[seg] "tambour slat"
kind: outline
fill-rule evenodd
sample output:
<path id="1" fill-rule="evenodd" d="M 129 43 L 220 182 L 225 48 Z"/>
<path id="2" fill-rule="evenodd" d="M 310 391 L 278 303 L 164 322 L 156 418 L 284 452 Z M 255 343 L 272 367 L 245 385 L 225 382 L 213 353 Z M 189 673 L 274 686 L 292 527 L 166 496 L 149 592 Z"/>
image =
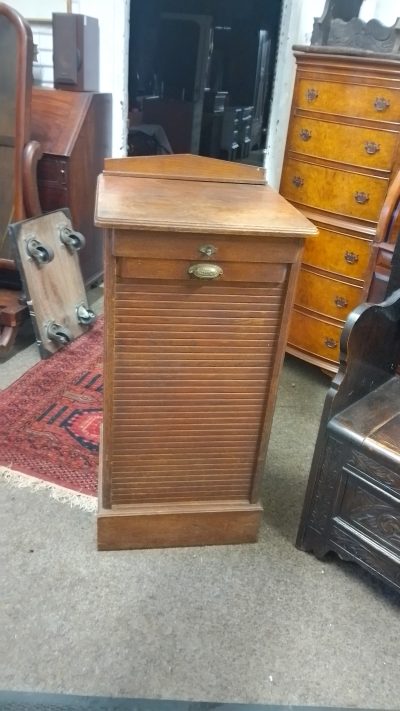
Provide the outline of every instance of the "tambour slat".
<path id="1" fill-rule="evenodd" d="M 276 351 L 285 285 L 186 284 L 182 282 L 139 282 L 123 279 L 116 282 L 116 305 L 114 319 L 114 342 L 112 448 L 110 459 L 112 472 L 112 501 L 114 505 L 134 503 L 226 499 L 248 499 L 259 442 L 262 411 L 271 381 L 272 355 Z"/>

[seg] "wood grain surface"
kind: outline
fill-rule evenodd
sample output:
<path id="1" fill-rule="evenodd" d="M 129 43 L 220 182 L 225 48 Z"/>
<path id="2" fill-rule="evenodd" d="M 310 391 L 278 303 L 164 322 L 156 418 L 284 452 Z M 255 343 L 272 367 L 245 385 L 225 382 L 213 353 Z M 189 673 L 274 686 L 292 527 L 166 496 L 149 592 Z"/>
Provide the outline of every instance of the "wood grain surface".
<path id="1" fill-rule="evenodd" d="M 101 460 L 101 504 L 98 520 L 98 544 L 101 549 L 247 542 L 256 540 L 261 513 L 260 488 L 294 292 L 305 234 L 314 235 L 317 229 L 267 185 L 233 182 L 241 179 L 242 171 L 213 160 L 199 163 L 188 156 L 170 160 L 173 178 L 136 177 L 146 164 L 151 177 L 159 170 L 160 161 L 121 161 L 119 175 L 104 174 L 99 180 L 96 221 L 107 227 L 105 317 L 106 328 L 104 433 Z M 213 274 L 215 278 L 198 278 L 194 274 Z M 200 178 L 192 179 L 200 165 Z"/>

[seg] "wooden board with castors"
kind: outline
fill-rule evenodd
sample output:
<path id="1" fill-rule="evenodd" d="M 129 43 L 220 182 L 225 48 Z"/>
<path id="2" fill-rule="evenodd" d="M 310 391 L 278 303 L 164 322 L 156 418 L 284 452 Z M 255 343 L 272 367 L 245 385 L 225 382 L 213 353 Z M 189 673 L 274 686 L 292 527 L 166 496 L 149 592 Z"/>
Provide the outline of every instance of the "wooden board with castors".
<path id="1" fill-rule="evenodd" d="M 95 222 L 106 229 L 105 261 L 105 385 L 98 523 L 98 549 L 119 549 L 242 543 L 256 541 L 262 514 L 260 488 L 279 377 L 285 348 L 288 320 L 305 237 L 318 233 L 314 226 L 265 183 L 264 170 L 197 156 L 174 155 L 107 160 L 98 184 Z"/>
<path id="2" fill-rule="evenodd" d="M 89 308 L 78 257 L 78 251 L 85 246 L 84 236 L 74 230 L 71 222 L 69 209 L 55 211 L 42 216 L 10 225 L 9 230 L 10 239 L 14 242 L 17 262 L 24 286 L 25 293 L 36 336 L 37 343 L 42 357 L 48 357 L 87 331 L 95 319 L 95 313 Z"/>

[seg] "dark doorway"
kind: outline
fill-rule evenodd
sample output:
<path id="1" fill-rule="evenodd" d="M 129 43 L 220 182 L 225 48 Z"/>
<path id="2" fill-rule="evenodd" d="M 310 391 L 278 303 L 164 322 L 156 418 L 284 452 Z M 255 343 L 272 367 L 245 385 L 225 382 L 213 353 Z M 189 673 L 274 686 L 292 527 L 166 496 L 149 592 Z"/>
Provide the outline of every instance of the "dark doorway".
<path id="1" fill-rule="evenodd" d="M 269 114 L 282 6 L 282 0 L 145 0 L 131 0 L 129 59 L 129 123 L 128 155 L 138 155 L 160 153 L 195 153 L 232 160 L 262 164 Z"/>

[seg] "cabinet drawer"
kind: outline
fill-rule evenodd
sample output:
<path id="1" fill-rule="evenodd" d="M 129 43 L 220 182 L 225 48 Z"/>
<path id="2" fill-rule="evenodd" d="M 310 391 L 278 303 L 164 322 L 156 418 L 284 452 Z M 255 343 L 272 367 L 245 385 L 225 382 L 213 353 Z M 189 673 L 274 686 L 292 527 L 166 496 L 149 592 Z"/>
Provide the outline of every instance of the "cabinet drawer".
<path id="1" fill-rule="evenodd" d="M 313 79 L 300 79 L 298 83 L 295 98 L 295 106 L 304 109 L 332 114 L 356 117 L 368 119 L 396 122 L 400 121 L 400 90 L 388 88 L 363 85 L 358 85 L 354 83 L 313 81 Z"/>
<path id="2" fill-rule="evenodd" d="M 295 260 L 299 247 L 297 239 L 278 239 L 246 238 L 231 236 L 227 238 L 223 236 L 197 235 L 186 234 L 173 236 L 160 232 L 136 232 L 124 230 L 114 232 L 112 249 L 114 256 L 154 259 L 203 261 L 243 262 L 254 263 L 265 262 L 291 262 Z"/>
<path id="3" fill-rule="evenodd" d="M 374 539 L 395 550 L 400 555 L 400 501 L 392 496 L 388 496 L 381 490 L 368 486 L 360 477 L 350 474 L 347 481 L 347 485 L 344 491 L 338 518 L 343 520 Z"/>
<path id="4" fill-rule="evenodd" d="M 193 262 L 166 260 L 122 258 L 118 260 L 117 275 L 123 279 L 152 279 L 190 281 L 196 285 L 215 283 L 238 282 L 256 282 L 281 284 L 285 281 L 287 270 L 286 265 L 272 264 L 225 263 L 221 262 L 205 263 L 199 261 Z M 189 271 L 197 265 L 201 267 L 200 272 L 205 269 L 209 271 L 214 265 L 222 270 L 217 277 L 201 277 Z"/>
<path id="5" fill-rule="evenodd" d="M 286 162 L 281 187 L 281 194 L 286 198 L 294 202 L 331 212 L 366 220 L 377 221 L 388 188 L 388 180 L 357 173 L 315 165 L 290 158 Z"/>
<path id="6" fill-rule="evenodd" d="M 303 254 L 303 263 L 312 266 L 349 277 L 363 281 L 368 273 L 368 267 L 372 248 L 370 242 L 347 235 L 322 228 L 318 224 L 319 234 L 317 240 L 306 240 L 305 247 Z"/>
<path id="7" fill-rule="evenodd" d="M 331 324 L 315 317 L 306 315 L 294 309 L 292 313 L 288 341 L 288 345 L 302 350 L 332 362 L 338 362 L 339 358 L 340 344 L 340 338 L 342 327 Z"/>
<path id="8" fill-rule="evenodd" d="M 358 126 L 321 121 L 307 117 L 293 116 L 288 142 L 289 150 L 304 154 L 366 167 L 390 170 L 394 158 L 398 137 L 396 132 L 365 128 Z"/>
<path id="9" fill-rule="evenodd" d="M 350 311 L 360 303 L 362 299 L 362 287 L 354 286 L 337 280 L 313 273 L 303 269 L 300 274 L 295 300 L 297 305 L 328 316 L 344 321 Z"/>
<path id="10" fill-rule="evenodd" d="M 388 468 L 380 462 L 378 463 L 369 457 L 364 453 L 354 449 L 351 453 L 351 456 L 346 464 L 346 469 L 350 468 L 355 469 L 373 480 L 376 485 L 381 486 L 396 496 L 400 497 L 400 472 Z"/>
<path id="11" fill-rule="evenodd" d="M 57 159 L 44 156 L 38 163 L 37 174 L 38 172 L 38 179 L 41 183 L 59 187 L 61 188 L 67 185 L 68 181 L 68 175 L 69 169 L 67 161 L 61 159 Z"/>

